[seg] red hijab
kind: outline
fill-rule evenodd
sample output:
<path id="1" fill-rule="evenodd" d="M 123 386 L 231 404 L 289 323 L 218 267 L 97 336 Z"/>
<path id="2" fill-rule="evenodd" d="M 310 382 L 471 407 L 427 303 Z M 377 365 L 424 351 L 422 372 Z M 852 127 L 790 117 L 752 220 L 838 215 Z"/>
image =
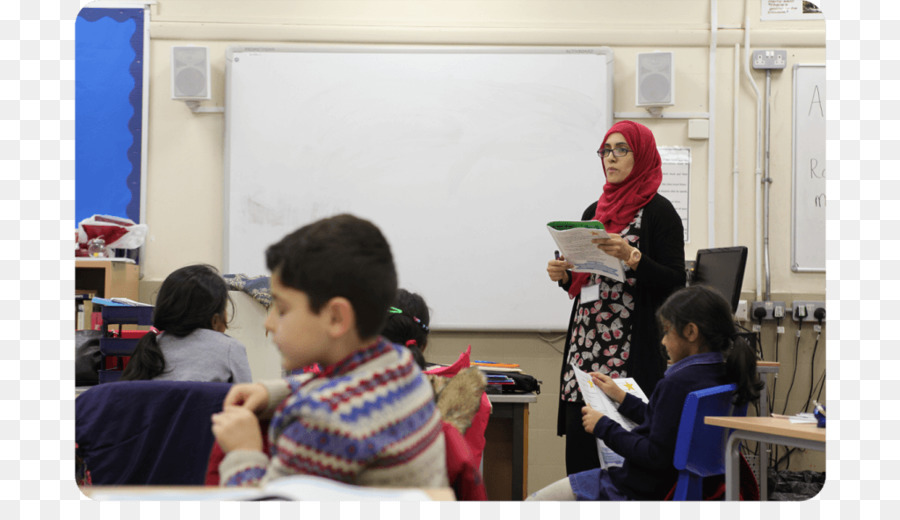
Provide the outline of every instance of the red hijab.
<path id="1" fill-rule="evenodd" d="M 654 197 L 662 181 L 661 160 L 653 134 L 650 129 L 643 125 L 629 120 L 624 120 L 614 124 L 607 132 L 601 143 L 605 143 L 610 135 L 617 132 L 623 135 L 633 154 L 634 165 L 631 172 L 623 182 L 616 184 L 606 182 L 598 202 L 593 220 L 601 221 L 609 233 L 620 233 L 634 218 L 635 214 Z M 590 273 L 573 273 L 573 279 L 569 291 L 570 296 L 574 298 L 589 279 Z M 605 160 L 603 161 L 604 176 L 606 174 Z"/>

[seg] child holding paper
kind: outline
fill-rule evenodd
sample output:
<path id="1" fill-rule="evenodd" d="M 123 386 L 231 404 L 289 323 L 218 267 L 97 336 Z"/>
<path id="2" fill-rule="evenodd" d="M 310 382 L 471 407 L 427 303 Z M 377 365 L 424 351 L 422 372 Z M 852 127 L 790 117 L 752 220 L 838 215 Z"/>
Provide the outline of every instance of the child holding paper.
<path id="1" fill-rule="evenodd" d="M 596 372 L 591 374 L 594 383 L 614 401 L 621 403 L 618 412 L 639 424 L 631 432 L 587 405 L 582 409 L 584 430 L 602 440 L 625 459 L 623 466 L 589 470 L 572 474 L 534 493 L 528 500 L 662 500 L 675 483 L 678 476 L 673 461 L 681 413 L 688 393 L 710 387 L 732 383 L 738 384 L 734 399 L 737 405 L 757 399 L 762 386 L 756 371 L 756 356 L 751 346 L 736 333 L 730 306 L 718 292 L 705 286 L 692 286 L 673 293 L 659 309 L 657 316 L 664 335 L 662 341 L 673 364 L 652 392 L 648 404 L 626 392 L 607 376 Z"/>
<path id="2" fill-rule="evenodd" d="M 379 337 L 397 290 L 397 278 L 389 245 L 376 225 L 346 214 L 314 222 L 285 237 L 266 251 L 267 267 L 272 271 L 271 286 L 274 308 L 264 323 L 282 354 L 284 369 L 291 370 L 318 363 L 323 367 L 320 373 L 308 372 L 263 384 L 235 385 L 226 396 L 222 412 L 212 416 L 212 430 L 226 455 L 218 467 L 223 485 L 261 485 L 272 479 L 295 474 L 310 474 L 358 485 L 393 487 L 444 487 L 448 482 L 440 414 L 436 410 L 431 388 L 408 350 Z M 272 418 L 268 428 L 269 450 L 264 452 L 258 416 Z"/>

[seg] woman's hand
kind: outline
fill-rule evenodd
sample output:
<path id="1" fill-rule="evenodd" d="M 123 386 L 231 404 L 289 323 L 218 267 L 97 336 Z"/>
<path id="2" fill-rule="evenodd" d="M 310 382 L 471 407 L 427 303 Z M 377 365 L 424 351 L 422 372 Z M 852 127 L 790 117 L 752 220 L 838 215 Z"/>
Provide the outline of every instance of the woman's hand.
<path id="1" fill-rule="evenodd" d="M 263 451 L 262 435 L 258 419 L 249 409 L 236 406 L 226 406 L 223 411 L 212 415 L 212 430 L 223 451 L 227 453 L 236 450 Z"/>
<path id="2" fill-rule="evenodd" d="M 624 400 L 626 395 L 625 391 L 615 383 L 613 379 L 606 375 L 599 372 L 591 372 L 590 375 L 594 384 L 598 386 L 608 397 L 617 403 L 621 404 Z"/>
<path id="3" fill-rule="evenodd" d="M 624 261 L 628 261 L 631 257 L 632 251 L 636 249 L 630 245 L 628 241 L 618 234 L 612 233 L 607 239 L 600 238 L 592 239 L 591 242 L 597 245 L 598 249 L 602 250 L 609 255 Z"/>
<path id="4" fill-rule="evenodd" d="M 265 410 L 269 399 L 269 394 L 265 386 L 259 383 L 243 383 L 233 385 L 226 395 L 223 404 L 223 409 L 230 407 L 239 407 L 244 408 L 253 413 L 257 413 Z"/>
<path id="5" fill-rule="evenodd" d="M 604 415 L 604 414 L 592 408 L 588 405 L 585 405 L 582 409 L 582 421 L 584 429 L 587 433 L 592 434 L 597 423 Z"/>
<path id="6" fill-rule="evenodd" d="M 551 260 L 548 262 L 547 271 L 551 281 L 557 282 L 562 281 L 564 284 L 568 282 L 569 278 L 567 270 L 572 269 L 574 265 L 566 261 L 564 257 L 560 256 L 558 260 Z"/>

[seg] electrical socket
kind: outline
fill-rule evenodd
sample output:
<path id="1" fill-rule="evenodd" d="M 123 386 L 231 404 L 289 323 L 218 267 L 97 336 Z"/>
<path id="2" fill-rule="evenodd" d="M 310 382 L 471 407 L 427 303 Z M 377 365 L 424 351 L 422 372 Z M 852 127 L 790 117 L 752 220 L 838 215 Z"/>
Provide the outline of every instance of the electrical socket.
<path id="1" fill-rule="evenodd" d="M 773 313 L 773 318 L 778 319 L 784 318 L 785 312 L 785 302 L 774 302 Z"/>
<path id="2" fill-rule="evenodd" d="M 757 309 L 762 308 L 765 314 L 762 319 L 767 320 L 782 319 L 785 315 L 785 302 L 781 301 L 758 301 L 751 304 L 749 320 L 758 321 L 757 314 Z"/>
<path id="3" fill-rule="evenodd" d="M 796 300 L 792 302 L 792 307 L 791 312 L 793 321 L 799 322 L 798 311 L 802 306 L 806 311 L 806 315 L 803 320 L 807 322 L 818 322 L 814 315 L 816 310 L 820 308 L 824 310 L 826 309 L 824 301 L 806 301 Z M 823 322 L 826 320 L 823 317 Z"/>
<path id="4" fill-rule="evenodd" d="M 748 321 L 748 300 L 739 300 L 738 304 L 737 309 L 734 316 L 737 321 Z"/>
<path id="5" fill-rule="evenodd" d="M 752 65 L 754 69 L 784 69 L 786 66 L 786 50 L 758 50 L 752 52 Z"/>

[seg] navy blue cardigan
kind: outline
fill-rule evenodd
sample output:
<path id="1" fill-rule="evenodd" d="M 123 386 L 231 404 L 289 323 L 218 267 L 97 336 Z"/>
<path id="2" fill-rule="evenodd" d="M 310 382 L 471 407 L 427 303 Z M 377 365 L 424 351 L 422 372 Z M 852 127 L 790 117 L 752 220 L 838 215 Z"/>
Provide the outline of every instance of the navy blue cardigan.
<path id="1" fill-rule="evenodd" d="M 618 410 L 624 416 L 639 424 L 630 433 L 605 415 L 596 424 L 594 434 L 625 459 L 623 466 L 609 468 L 610 479 L 623 494 L 634 500 L 662 500 L 677 481 L 677 472 L 673 464 L 674 453 L 680 421 L 685 399 L 690 392 L 729 383 L 721 352 L 695 354 L 672 365 L 657 385 L 646 404 L 632 394 L 628 394 Z"/>

